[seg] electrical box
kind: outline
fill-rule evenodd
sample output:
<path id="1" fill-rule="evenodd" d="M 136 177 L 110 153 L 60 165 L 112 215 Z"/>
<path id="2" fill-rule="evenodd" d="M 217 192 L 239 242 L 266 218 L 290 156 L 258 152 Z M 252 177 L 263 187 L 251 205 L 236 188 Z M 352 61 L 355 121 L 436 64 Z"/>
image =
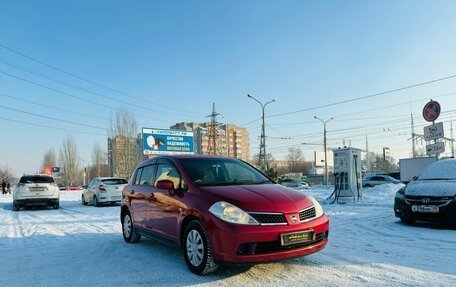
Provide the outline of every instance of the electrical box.
<path id="1" fill-rule="evenodd" d="M 348 147 L 350 148 L 339 148 L 333 150 L 334 160 L 335 195 L 336 199 L 343 198 L 356 198 L 358 199 L 362 197 L 362 182 L 361 159 L 361 150 L 359 149 Z"/>

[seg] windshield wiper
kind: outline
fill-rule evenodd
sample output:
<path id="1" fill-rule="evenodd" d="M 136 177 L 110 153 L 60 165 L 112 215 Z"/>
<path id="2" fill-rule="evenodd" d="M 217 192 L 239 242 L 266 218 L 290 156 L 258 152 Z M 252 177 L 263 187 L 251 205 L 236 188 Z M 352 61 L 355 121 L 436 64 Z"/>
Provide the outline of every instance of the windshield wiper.
<path id="1" fill-rule="evenodd" d="M 271 183 L 271 181 L 266 179 L 267 180 L 258 181 L 260 182 L 256 182 L 253 184 L 258 184 Z"/>

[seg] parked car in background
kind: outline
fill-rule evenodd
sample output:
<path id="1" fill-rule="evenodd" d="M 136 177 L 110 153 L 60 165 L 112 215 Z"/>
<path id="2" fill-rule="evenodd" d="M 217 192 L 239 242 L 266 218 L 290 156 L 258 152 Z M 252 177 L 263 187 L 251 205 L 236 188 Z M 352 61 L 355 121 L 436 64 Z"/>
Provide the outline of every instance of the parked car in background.
<path id="1" fill-rule="evenodd" d="M 76 186 L 71 186 L 67 188 L 67 190 L 72 191 L 77 191 L 85 189 L 82 187 L 84 186 L 78 185 L 74 185 Z"/>
<path id="2" fill-rule="evenodd" d="M 216 270 L 219 263 L 257 263 L 312 254 L 324 248 L 328 241 L 329 222 L 320 205 L 315 199 L 295 190 L 276 184 L 252 166 L 240 160 L 231 157 L 183 156 L 162 156 L 145 161 L 137 167 L 123 193 L 120 216 L 124 240 L 128 243 L 137 243 L 143 235 L 181 246 L 186 264 L 192 273 L 205 274 Z"/>
<path id="3" fill-rule="evenodd" d="M 456 225 L 456 159 L 445 159 L 433 163 L 429 166 L 416 178 L 407 185 L 399 190 L 396 194 L 394 207 L 395 215 L 401 219 L 404 223 L 412 223 L 418 220 L 437 221 L 449 224 Z"/>
<path id="4" fill-rule="evenodd" d="M 309 188 L 310 186 L 310 185 L 307 181 L 303 180 L 301 180 L 300 187 L 305 188 Z"/>
<path id="5" fill-rule="evenodd" d="M 281 185 L 288 187 L 297 187 L 301 186 L 301 179 L 295 178 L 285 178 L 281 183 Z"/>
<path id="6" fill-rule="evenodd" d="M 85 205 L 91 202 L 95 206 L 99 207 L 103 204 L 109 204 L 113 205 L 117 203 L 120 203 L 123 189 L 127 184 L 127 180 L 121 178 L 107 177 L 99 177 L 101 178 L 96 178 L 91 181 L 87 188 L 83 190 L 81 197 L 81 201 L 83 205 Z"/>
<path id="7" fill-rule="evenodd" d="M 390 176 L 381 174 L 377 174 L 375 175 L 367 176 L 362 179 L 363 187 L 372 187 L 383 184 L 389 183 L 396 184 L 400 183 L 400 181 Z"/>
<path id="8" fill-rule="evenodd" d="M 39 174 L 37 175 L 25 175 L 21 177 L 13 193 L 13 211 L 18 211 L 21 207 L 44 206 L 42 207 L 50 206 L 55 209 L 59 208 L 60 191 L 53 177 L 46 174 Z"/>
<path id="9" fill-rule="evenodd" d="M 58 186 L 59 190 L 64 191 L 62 190 L 67 190 L 67 187 L 66 186 L 62 184 L 58 184 Z"/>

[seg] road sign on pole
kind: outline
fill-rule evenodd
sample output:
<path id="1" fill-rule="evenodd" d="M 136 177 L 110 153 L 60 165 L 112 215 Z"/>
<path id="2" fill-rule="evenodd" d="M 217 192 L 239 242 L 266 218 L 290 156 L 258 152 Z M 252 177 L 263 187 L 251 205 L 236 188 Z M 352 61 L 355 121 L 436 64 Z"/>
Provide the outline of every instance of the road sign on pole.
<path id="1" fill-rule="evenodd" d="M 444 152 L 445 150 L 445 146 L 444 142 L 436 142 L 438 143 L 426 145 L 426 151 L 427 155 L 431 156 L 439 154 Z"/>
<path id="2" fill-rule="evenodd" d="M 436 121 L 439 116 L 441 111 L 441 107 L 439 103 L 436 101 L 431 100 L 424 106 L 422 114 L 423 114 L 423 118 L 427 121 L 430 122 Z"/>
<path id="3" fill-rule="evenodd" d="M 390 161 L 391 159 L 390 153 L 390 149 L 388 147 L 384 147 L 383 150 L 383 156 L 385 161 Z"/>
<path id="4" fill-rule="evenodd" d="M 444 137 L 444 130 L 443 123 L 441 122 L 428 126 L 424 127 L 424 137 L 425 141 L 429 141 L 438 139 Z"/>

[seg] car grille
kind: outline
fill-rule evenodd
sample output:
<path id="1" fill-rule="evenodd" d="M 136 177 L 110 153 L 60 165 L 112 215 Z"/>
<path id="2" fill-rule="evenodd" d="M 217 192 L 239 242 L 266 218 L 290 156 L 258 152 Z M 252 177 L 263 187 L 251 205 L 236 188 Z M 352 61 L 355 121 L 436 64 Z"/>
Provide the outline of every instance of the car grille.
<path id="1" fill-rule="evenodd" d="M 311 242 L 286 246 L 281 246 L 280 242 L 279 240 L 266 242 L 248 243 L 244 243 L 239 246 L 238 251 L 238 255 L 245 255 L 266 254 L 303 248 L 311 245 L 319 243 L 323 241 L 328 238 L 328 231 L 320 233 L 315 235 L 315 240 Z"/>
<path id="2" fill-rule="evenodd" d="M 316 212 L 315 207 L 311 207 L 311 208 L 306 209 L 299 212 L 299 217 L 301 222 L 308 220 L 312 218 L 316 217 Z"/>
<path id="3" fill-rule="evenodd" d="M 436 197 L 416 196 L 406 196 L 406 200 L 409 204 L 418 205 L 436 205 L 438 206 L 445 205 L 451 202 L 452 199 L 447 197 Z"/>
<path id="4" fill-rule="evenodd" d="M 287 221 L 284 215 L 279 213 L 248 213 L 256 220 L 261 224 L 264 225 L 270 224 L 268 225 L 286 225 Z"/>

